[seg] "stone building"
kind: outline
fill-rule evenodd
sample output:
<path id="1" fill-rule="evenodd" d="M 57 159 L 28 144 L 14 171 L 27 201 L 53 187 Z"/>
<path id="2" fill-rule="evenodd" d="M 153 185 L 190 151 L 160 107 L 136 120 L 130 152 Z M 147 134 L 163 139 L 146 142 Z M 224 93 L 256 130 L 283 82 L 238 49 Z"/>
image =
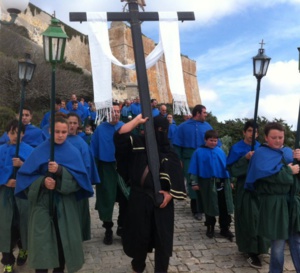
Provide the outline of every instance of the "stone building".
<path id="1" fill-rule="evenodd" d="M 91 74 L 91 67 L 88 43 L 88 37 L 64 23 L 63 27 L 69 38 L 67 44 L 65 54 L 67 61 L 74 64 Z M 117 59 L 124 64 L 134 63 L 134 56 L 130 28 L 125 22 L 112 22 L 109 31 L 110 43 L 112 52 Z M 30 38 L 39 45 L 42 46 L 42 37 L 41 33 L 48 27 L 52 16 L 32 4 L 30 4 L 25 12 L 19 15 L 16 23 L 25 27 L 28 31 Z M 159 103 L 172 103 L 172 98 L 169 87 L 168 78 L 164 57 L 163 55 L 158 62 L 147 71 L 150 94 L 151 98 L 156 98 Z M 137 81 L 135 71 L 129 70 L 112 65 L 112 77 L 113 95 L 114 99 L 122 100 L 126 98 L 131 98 L 137 96 Z M 191 107 L 201 102 L 196 72 L 196 62 L 183 55 L 181 55 L 183 71 L 185 88 L 189 106 Z M 155 46 L 154 41 L 143 35 L 143 40 L 145 57 L 152 51 Z M 4 16 L 8 16 L 4 12 Z"/>

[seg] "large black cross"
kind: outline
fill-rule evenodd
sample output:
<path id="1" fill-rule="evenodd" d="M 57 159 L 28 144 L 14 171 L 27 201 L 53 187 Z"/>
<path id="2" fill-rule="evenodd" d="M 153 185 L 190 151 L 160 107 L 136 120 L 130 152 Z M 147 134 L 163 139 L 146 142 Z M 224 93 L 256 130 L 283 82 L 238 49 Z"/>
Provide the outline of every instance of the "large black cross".
<path id="1" fill-rule="evenodd" d="M 161 203 L 164 197 L 159 193 L 160 189 L 159 170 L 160 164 L 157 146 L 153 124 L 152 109 L 151 109 L 149 88 L 146 67 L 142 37 L 141 26 L 141 21 L 159 21 L 159 16 L 157 12 L 139 12 L 137 0 L 127 0 L 129 8 L 129 12 L 108 12 L 107 17 L 108 21 L 126 21 L 130 22 L 131 28 L 133 47 L 134 52 L 138 86 L 139 96 L 141 101 L 142 113 L 143 117 L 148 117 L 150 121 L 145 123 L 145 132 L 146 146 L 149 169 L 153 177 L 154 182 L 155 198 L 157 205 Z M 70 21 L 78 21 L 80 22 L 87 21 L 87 14 L 84 12 L 70 12 Z M 194 12 L 178 12 L 178 20 L 182 21 L 187 20 L 195 20 Z"/>

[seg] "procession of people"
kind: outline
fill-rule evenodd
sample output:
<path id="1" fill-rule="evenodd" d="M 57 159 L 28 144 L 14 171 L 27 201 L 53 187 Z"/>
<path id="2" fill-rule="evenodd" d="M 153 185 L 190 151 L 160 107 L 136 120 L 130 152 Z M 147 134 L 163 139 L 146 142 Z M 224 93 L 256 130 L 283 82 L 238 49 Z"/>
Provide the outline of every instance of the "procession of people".
<path id="1" fill-rule="evenodd" d="M 83 122 L 77 112 L 60 111 L 61 100 L 57 100 L 54 132 L 47 126 L 47 134 L 43 133 L 43 139 L 36 143 L 43 131 L 30 123 L 31 109 L 25 105 L 20 129 L 17 120 L 10 121 L 3 136 L 4 141 L 0 146 L 0 180 L 0 209 L 5 221 L 0 222 L 0 248 L 5 272 L 13 272 L 15 263 L 20 266 L 26 263 L 37 272 L 66 272 L 77 272 L 84 263 L 82 241 L 91 240 L 88 198 L 96 194 L 96 207 L 105 232 L 103 240 L 104 245 L 110 245 L 114 242 L 112 217 L 115 203 L 119 206 L 116 235 L 121 238 L 125 254 L 132 258 L 132 268 L 134 272 L 144 272 L 147 252 L 155 251 L 155 272 L 168 272 L 169 260 L 172 255 L 174 222 L 174 199 L 181 200 L 190 199 L 191 215 L 198 221 L 203 220 L 207 230 L 205 235 L 211 239 L 215 237 L 215 224 L 219 221 L 220 235 L 232 242 L 235 236 L 239 251 L 245 255 L 250 266 L 258 269 L 263 267 L 259 256 L 270 252 L 270 272 L 283 272 L 285 240 L 288 240 L 292 258 L 296 271 L 300 273 L 299 240 L 300 227 L 299 173 L 300 149 L 292 150 L 284 145 L 284 127 L 279 123 L 268 123 L 265 127 L 265 143 L 255 142 L 254 149 L 251 148 L 255 125 L 251 120 L 246 122 L 243 132 L 244 138 L 232 146 L 227 157 L 223 149 L 218 134 L 206 120 L 207 112 L 205 105 L 196 105 L 192 110 L 192 116 L 180 124 L 175 124 L 166 107 L 161 107 L 164 111 L 157 110 L 153 122 L 159 157 L 159 183 L 162 200 L 160 204 L 156 203 L 155 180 L 149 168 L 143 125 L 149 121 L 149 117 L 143 117 L 141 113 L 132 114 L 130 100 L 125 100 L 124 105 L 114 101 L 109 118 L 96 125 L 94 132 L 91 122 Z M 18 245 L 19 254 L 16 258 L 13 252 Z M 230 228 L 234 214 L 234 231 Z M 52 254 L 46 257 L 42 255 L 45 251 Z M 52 148 L 55 156 L 50 161 Z M 88 132 L 91 138 L 85 142 Z M 21 136 L 17 144 L 18 132 Z M 50 141 L 54 133 L 54 143 Z M 16 148 L 20 151 L 16 157 Z M 235 196 L 231 193 L 235 187 Z"/>

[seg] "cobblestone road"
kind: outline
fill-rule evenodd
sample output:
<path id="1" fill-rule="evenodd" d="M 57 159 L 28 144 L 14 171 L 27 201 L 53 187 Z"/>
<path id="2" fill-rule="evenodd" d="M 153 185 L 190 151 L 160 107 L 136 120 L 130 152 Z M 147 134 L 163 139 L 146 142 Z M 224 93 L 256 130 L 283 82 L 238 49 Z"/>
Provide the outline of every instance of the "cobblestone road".
<path id="1" fill-rule="evenodd" d="M 226 239 L 222 238 L 218 233 L 218 229 L 216 229 L 216 237 L 213 239 L 208 239 L 205 234 L 206 229 L 203 222 L 194 220 L 191 214 L 188 200 L 175 203 L 175 229 L 173 255 L 170 261 L 169 273 L 188 272 L 194 272 L 251 273 L 259 272 L 260 273 L 268 273 L 269 254 L 262 256 L 263 268 L 259 270 L 251 268 L 242 254 L 238 252 L 235 242 L 230 242 Z M 98 217 L 98 213 L 94 209 L 95 198 L 90 198 L 90 206 L 92 221 L 92 239 L 84 243 L 85 260 L 85 264 L 79 272 L 84 273 L 127 273 L 132 272 L 130 265 L 131 259 L 126 256 L 123 251 L 120 238 L 114 235 L 114 241 L 111 246 L 107 246 L 102 243 L 104 235 L 104 230 Z M 296 272 L 290 257 L 287 247 L 285 253 L 285 273 L 291 273 Z M 146 273 L 153 273 L 153 254 L 149 254 L 147 260 Z M 33 273 L 34 271 L 29 269 L 25 264 L 23 267 L 15 267 L 15 273 Z M 116 204 L 114 212 L 114 220 L 116 220 L 118 208 Z M 115 233 L 116 226 L 113 228 Z M 0 266 L 1 271 L 3 266 Z"/>

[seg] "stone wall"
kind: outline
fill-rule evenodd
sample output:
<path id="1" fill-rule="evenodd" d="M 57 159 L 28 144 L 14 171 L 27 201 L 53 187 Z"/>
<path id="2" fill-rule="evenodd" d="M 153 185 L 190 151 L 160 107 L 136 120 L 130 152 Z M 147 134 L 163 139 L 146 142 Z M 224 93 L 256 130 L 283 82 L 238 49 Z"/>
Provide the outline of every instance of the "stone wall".
<path id="1" fill-rule="evenodd" d="M 90 73 L 91 67 L 88 43 L 88 37 L 65 24 L 62 25 L 69 38 L 67 43 L 65 55 L 68 62 L 75 64 Z M 122 22 L 113 22 L 109 31 L 110 41 L 113 54 L 118 59 L 124 64 L 133 63 L 134 57 L 130 27 L 126 24 Z M 26 27 L 30 37 L 33 41 L 42 47 L 42 34 L 50 24 L 51 15 L 43 11 L 34 5 L 30 4 L 26 11 L 19 15 L 16 23 Z M 156 98 L 159 103 L 172 103 L 172 98 L 168 83 L 168 79 L 164 57 L 162 57 L 156 64 L 147 71 L 150 94 L 151 98 Z M 131 98 L 138 95 L 137 86 L 137 80 L 135 71 L 125 69 L 112 65 L 112 71 L 113 95 L 114 99 L 122 100 L 126 98 Z M 189 106 L 191 107 L 201 102 L 196 72 L 196 62 L 184 56 L 181 56 L 183 67 L 184 82 Z M 143 35 L 143 40 L 145 57 L 152 51 L 155 46 L 154 41 Z M 4 12 L 4 18 L 7 16 Z"/>

